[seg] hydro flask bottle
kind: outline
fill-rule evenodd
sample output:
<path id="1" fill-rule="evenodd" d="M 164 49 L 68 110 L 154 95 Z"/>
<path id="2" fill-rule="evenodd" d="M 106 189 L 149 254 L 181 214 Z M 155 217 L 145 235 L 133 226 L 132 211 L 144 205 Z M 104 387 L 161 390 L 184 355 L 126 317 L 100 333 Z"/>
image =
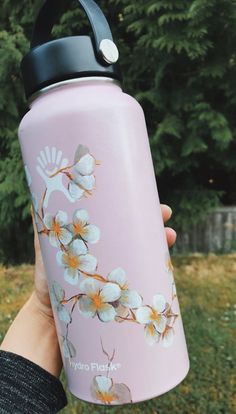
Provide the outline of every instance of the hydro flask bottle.
<path id="1" fill-rule="evenodd" d="M 22 72 L 26 95 L 30 102 L 30 109 L 23 118 L 19 128 L 19 136 L 27 180 L 32 197 L 35 218 L 38 230 L 65 373 L 70 391 L 77 397 L 88 402 L 105 405 L 115 405 L 140 402 L 163 394 L 174 387 L 183 380 L 189 369 L 189 359 L 168 249 L 143 111 L 137 101 L 122 91 L 120 73 L 117 64 L 119 54 L 107 22 L 102 12 L 93 0 L 78 0 L 86 13 L 92 28 L 92 36 L 73 36 L 50 41 L 50 34 L 64 1 L 46 0 L 36 20 L 30 51 L 22 61 Z"/>

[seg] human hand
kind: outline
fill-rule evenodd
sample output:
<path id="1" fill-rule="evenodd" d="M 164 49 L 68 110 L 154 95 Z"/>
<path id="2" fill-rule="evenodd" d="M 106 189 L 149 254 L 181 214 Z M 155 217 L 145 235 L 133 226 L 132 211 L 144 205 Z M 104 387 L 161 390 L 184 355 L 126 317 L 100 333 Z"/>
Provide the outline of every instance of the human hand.
<path id="1" fill-rule="evenodd" d="M 32 214 L 33 225 L 34 229 L 34 236 L 35 258 L 35 293 L 40 311 L 44 313 L 49 317 L 53 317 L 47 283 L 46 274 L 43 262 L 42 255 L 40 247 L 38 234 L 37 229 L 35 224 L 34 215 Z M 167 227 L 165 228 L 168 245 L 170 248 L 175 243 L 176 239 L 176 232 L 171 228 Z M 161 210 L 162 214 L 164 223 L 165 223 L 171 218 L 172 212 L 169 206 L 161 204 Z"/>

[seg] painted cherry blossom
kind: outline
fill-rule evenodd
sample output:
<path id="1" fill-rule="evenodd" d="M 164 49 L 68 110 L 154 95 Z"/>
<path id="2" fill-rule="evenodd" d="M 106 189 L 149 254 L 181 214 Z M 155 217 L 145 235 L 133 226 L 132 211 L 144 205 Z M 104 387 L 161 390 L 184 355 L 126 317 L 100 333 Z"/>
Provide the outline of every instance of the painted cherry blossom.
<path id="1" fill-rule="evenodd" d="M 119 286 L 121 290 L 121 294 L 119 300 L 119 305 L 126 308 L 133 309 L 139 308 L 142 304 L 142 299 L 138 292 L 129 289 L 128 284 L 128 283 L 125 271 L 121 268 L 116 268 L 118 269 L 115 269 L 109 274 L 107 278 L 110 282 L 115 283 Z M 122 308 L 118 307 L 117 312 L 118 313 L 122 312 L 123 315 Z"/>
<path id="2" fill-rule="evenodd" d="M 114 383 L 112 379 L 106 376 L 99 375 L 99 376 L 94 377 L 90 388 L 92 397 L 96 400 L 100 401 L 105 405 L 112 405 L 127 404 L 132 402 L 131 392 L 128 387 L 124 384 L 118 384 Z"/>
<path id="3" fill-rule="evenodd" d="M 74 212 L 73 219 L 73 224 L 69 225 L 69 228 L 74 237 L 81 237 L 84 241 L 89 243 L 94 244 L 98 242 L 100 237 L 100 231 L 98 227 L 94 225 L 89 224 L 89 216 L 87 211 L 83 209 L 79 209 Z"/>
<path id="4" fill-rule="evenodd" d="M 80 299 L 78 303 L 79 310 L 83 316 L 88 318 L 92 318 L 97 315 L 99 319 L 103 322 L 109 322 L 115 319 L 117 313 L 112 303 L 116 301 L 120 298 L 121 293 L 121 289 L 117 284 L 113 283 L 107 283 L 103 286 L 96 280 L 90 279 L 86 279 L 81 283 L 80 288 L 84 295 Z"/>
<path id="5" fill-rule="evenodd" d="M 83 241 L 78 239 L 73 241 L 68 247 L 66 251 L 59 251 L 57 254 L 57 261 L 60 266 L 64 267 L 65 271 L 64 272 L 64 277 L 66 281 L 72 285 L 76 285 L 78 283 L 81 272 L 91 275 L 95 272 L 97 265 L 97 259 L 93 256 L 89 254 L 87 247 Z"/>
<path id="6" fill-rule="evenodd" d="M 70 231 L 66 228 L 67 222 L 67 215 L 66 213 L 62 211 L 58 211 L 58 213 L 54 216 L 50 214 L 49 213 L 45 214 L 43 221 L 46 227 L 49 232 L 49 241 L 52 246 L 56 247 L 60 247 L 61 243 L 63 245 L 67 245 L 71 242 L 72 238 L 72 235 Z"/>
<path id="7" fill-rule="evenodd" d="M 173 344 L 174 336 L 174 331 L 173 327 L 167 325 L 165 330 L 162 335 L 162 343 L 163 347 L 167 348 L 171 346 Z"/>
<path id="8" fill-rule="evenodd" d="M 63 288 L 55 281 L 54 281 L 50 290 L 50 297 L 52 305 L 54 306 L 57 312 L 59 319 L 67 324 L 71 322 L 71 316 L 69 312 L 61 302 L 64 300 L 65 296 L 65 292 Z"/>
<path id="9" fill-rule="evenodd" d="M 75 164 L 71 172 L 72 181 L 69 184 L 69 192 L 71 196 L 75 199 L 79 199 L 94 189 L 95 185 L 94 168 L 95 170 L 96 161 L 94 157 L 89 153 L 89 149 L 87 147 L 80 145 L 77 150 L 75 156 Z"/>
<path id="10" fill-rule="evenodd" d="M 165 331 L 167 323 L 167 317 L 164 313 L 168 306 L 165 299 L 163 295 L 158 294 L 153 297 L 153 307 L 148 306 L 144 306 L 139 308 L 136 312 L 136 320 L 140 323 L 145 325 L 145 337 L 148 343 L 152 345 L 160 340 L 160 335 Z"/>

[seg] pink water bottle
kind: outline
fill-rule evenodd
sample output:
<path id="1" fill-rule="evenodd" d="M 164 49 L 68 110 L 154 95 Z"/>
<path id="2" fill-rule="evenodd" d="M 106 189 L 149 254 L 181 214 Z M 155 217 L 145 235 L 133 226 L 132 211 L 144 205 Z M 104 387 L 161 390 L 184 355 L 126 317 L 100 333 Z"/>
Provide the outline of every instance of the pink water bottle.
<path id="1" fill-rule="evenodd" d="M 65 371 L 70 391 L 80 399 L 97 404 L 112 405 L 141 402 L 163 394 L 181 382 L 189 370 L 189 360 L 161 212 L 144 116 L 141 106 L 131 97 L 122 91 L 117 63 L 119 55 L 108 24 L 102 12 L 93 0 L 79 0 L 91 24 L 93 36 L 75 36 L 50 41 L 49 36 L 59 10 L 60 1 L 47 0 L 44 4 L 37 18 L 30 52 L 23 58 L 22 69 L 26 95 L 30 102 L 30 109 L 21 122 L 19 129 L 19 136 L 28 184 L 31 192 L 36 222 L 48 280 L 48 284 Z"/>

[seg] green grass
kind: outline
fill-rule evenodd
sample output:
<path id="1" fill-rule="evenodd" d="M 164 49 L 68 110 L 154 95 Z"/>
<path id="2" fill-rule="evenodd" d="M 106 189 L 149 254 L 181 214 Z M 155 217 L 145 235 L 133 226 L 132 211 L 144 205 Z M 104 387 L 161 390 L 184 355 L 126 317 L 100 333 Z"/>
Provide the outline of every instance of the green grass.
<path id="1" fill-rule="evenodd" d="M 235 336 L 236 320 L 236 255 L 220 256 L 211 255 L 207 257 L 200 255 L 174 258 L 175 270 L 175 277 L 189 351 L 191 363 L 191 368 L 189 374 L 182 384 L 167 394 L 148 402 L 122 408 L 100 407 L 80 402 L 67 393 L 69 404 L 61 413 L 66 414 L 130 414 L 217 414 L 232 414 L 236 412 L 236 395 L 234 391 L 236 386 L 235 360 L 236 356 Z M 18 310 L 27 298 L 32 287 L 32 267 L 23 265 L 15 268 L 0 268 L 0 339 L 2 339 L 9 325 Z"/>

